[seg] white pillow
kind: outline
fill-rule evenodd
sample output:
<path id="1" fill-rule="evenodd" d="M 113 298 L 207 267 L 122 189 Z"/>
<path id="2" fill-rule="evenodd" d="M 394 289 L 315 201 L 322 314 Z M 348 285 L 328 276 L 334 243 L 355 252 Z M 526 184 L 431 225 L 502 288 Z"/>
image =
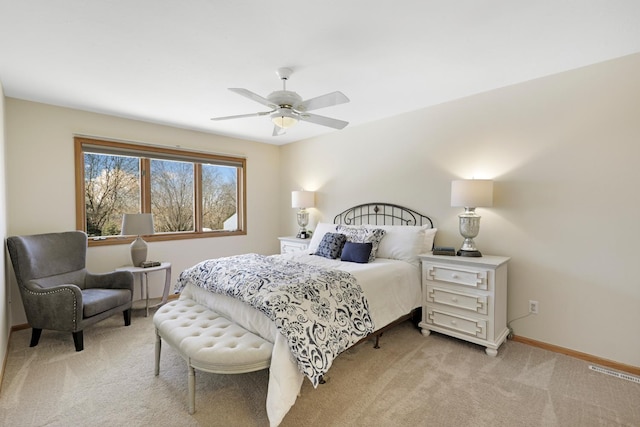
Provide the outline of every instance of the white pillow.
<path id="1" fill-rule="evenodd" d="M 336 224 L 319 222 L 317 225 L 314 232 L 313 232 L 311 240 L 309 244 L 308 250 L 307 252 L 312 254 L 316 252 L 318 248 L 320 243 L 327 232 L 336 233 Z"/>
<path id="2" fill-rule="evenodd" d="M 386 231 L 385 237 L 380 242 L 376 257 L 400 260 L 412 263 L 418 263 L 418 254 L 425 253 L 431 251 L 437 230 L 436 228 L 429 228 L 429 226 L 402 226 L 368 225 L 365 227 L 382 229 Z"/>

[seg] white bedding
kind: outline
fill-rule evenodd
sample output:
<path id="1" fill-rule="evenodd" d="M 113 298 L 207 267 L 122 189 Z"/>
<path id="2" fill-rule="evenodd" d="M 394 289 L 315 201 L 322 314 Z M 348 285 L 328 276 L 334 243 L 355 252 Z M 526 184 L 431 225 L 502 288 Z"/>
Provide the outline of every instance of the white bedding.
<path id="1" fill-rule="evenodd" d="M 339 269 L 350 273 L 355 276 L 363 290 L 368 301 L 370 313 L 374 321 L 376 331 L 417 307 L 421 304 L 420 272 L 417 265 L 402 261 L 383 258 L 376 258 L 375 262 L 363 264 L 335 260 L 313 255 L 309 255 L 302 251 L 281 255 L 281 257 L 292 260 L 322 267 Z"/>
<path id="2" fill-rule="evenodd" d="M 233 321 L 249 331 L 258 335 L 274 344 L 271 363 L 266 407 L 271 426 L 278 426 L 295 401 L 304 378 L 289 350 L 287 341 L 278 331 L 275 325 L 263 313 L 236 299 L 223 295 L 211 293 L 194 285 L 187 285 L 182 292 L 182 297 L 188 297 L 199 303 L 208 307 Z M 377 258 L 373 263 L 361 264 L 329 259 L 300 252 L 277 256 L 296 261 L 328 268 L 334 268 L 349 272 L 356 277 L 368 301 L 370 314 L 378 330 L 421 305 L 420 271 L 417 265 L 405 261 Z"/>

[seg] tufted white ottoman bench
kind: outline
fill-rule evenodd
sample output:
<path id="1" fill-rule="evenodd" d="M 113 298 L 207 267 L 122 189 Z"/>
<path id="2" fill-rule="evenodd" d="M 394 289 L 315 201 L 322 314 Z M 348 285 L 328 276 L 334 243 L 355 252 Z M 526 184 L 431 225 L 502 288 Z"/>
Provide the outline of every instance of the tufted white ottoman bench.
<path id="1" fill-rule="evenodd" d="M 160 356 L 162 339 L 176 350 L 186 360 L 188 367 L 188 405 L 190 414 L 195 413 L 195 369 L 207 372 L 221 374 L 234 374 L 250 372 L 268 368 L 270 364 L 273 345 L 260 337 L 246 330 L 206 307 L 197 303 L 190 299 L 182 298 L 168 303 L 158 309 L 153 318 L 156 331 L 155 360 L 155 376 L 159 375 Z"/>

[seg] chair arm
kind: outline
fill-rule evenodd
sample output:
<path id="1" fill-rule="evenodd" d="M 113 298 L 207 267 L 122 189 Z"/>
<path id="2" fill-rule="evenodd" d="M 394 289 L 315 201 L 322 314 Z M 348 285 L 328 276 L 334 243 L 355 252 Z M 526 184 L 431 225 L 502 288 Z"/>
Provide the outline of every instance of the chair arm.
<path id="1" fill-rule="evenodd" d="M 64 284 L 42 287 L 37 279 L 26 282 L 24 287 L 20 288 L 24 307 L 28 322 L 34 328 L 58 330 L 75 332 L 82 319 L 83 305 L 82 291 L 79 287 L 73 284 Z"/>
<path id="2" fill-rule="evenodd" d="M 121 289 L 129 289 L 133 295 L 134 283 L 134 277 L 132 273 L 128 271 L 121 270 L 105 273 L 87 273 L 85 277 L 85 288 L 98 288 Z"/>

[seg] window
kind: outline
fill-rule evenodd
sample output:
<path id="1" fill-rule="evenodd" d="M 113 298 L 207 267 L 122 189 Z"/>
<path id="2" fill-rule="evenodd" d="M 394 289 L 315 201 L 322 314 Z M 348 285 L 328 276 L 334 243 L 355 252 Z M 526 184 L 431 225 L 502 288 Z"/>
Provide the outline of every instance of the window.
<path id="1" fill-rule="evenodd" d="M 242 158 L 160 147 L 75 137 L 76 172 L 76 195 L 77 227 L 88 234 L 90 245 L 124 243 L 132 240 L 120 237 L 122 217 L 124 213 L 153 213 L 155 234 L 144 238 L 149 241 L 246 234 L 245 193 L 244 187 L 246 168 L 246 159 Z"/>

